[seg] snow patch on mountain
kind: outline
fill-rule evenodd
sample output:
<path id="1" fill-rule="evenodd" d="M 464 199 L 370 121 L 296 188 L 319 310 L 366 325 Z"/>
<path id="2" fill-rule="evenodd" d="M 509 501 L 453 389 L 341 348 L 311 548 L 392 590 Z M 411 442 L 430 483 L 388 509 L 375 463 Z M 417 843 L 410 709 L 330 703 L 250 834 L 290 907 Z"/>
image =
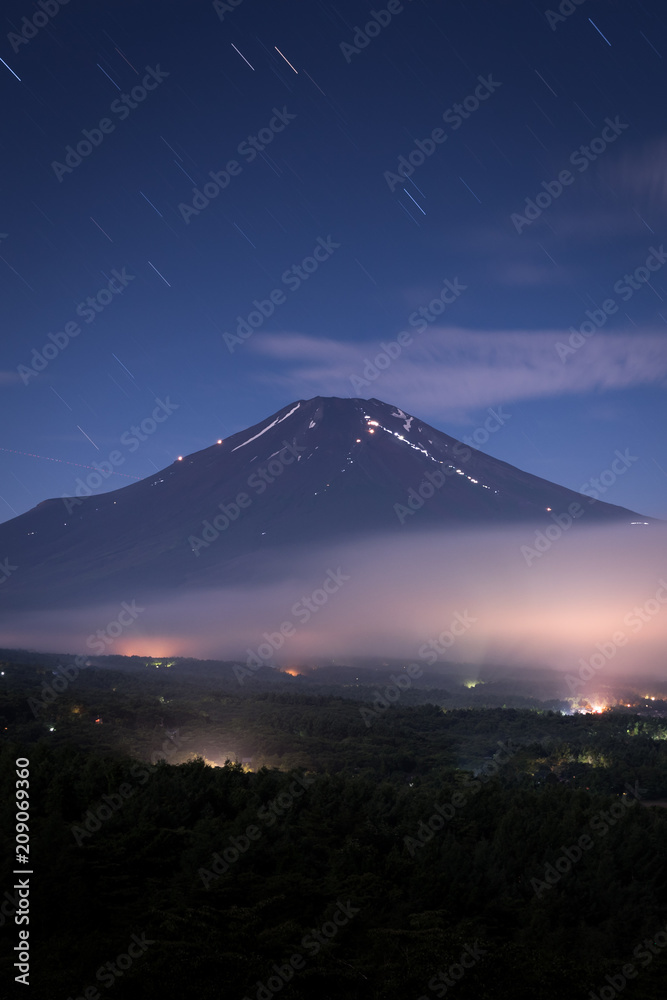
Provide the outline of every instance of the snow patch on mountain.
<path id="1" fill-rule="evenodd" d="M 275 420 L 268 425 L 256 435 L 232 449 L 232 452 L 237 450 L 249 443 L 250 443 L 258 438 L 275 426 L 286 419 L 299 408 L 300 404 L 299 402 L 289 412 L 282 417 Z"/>

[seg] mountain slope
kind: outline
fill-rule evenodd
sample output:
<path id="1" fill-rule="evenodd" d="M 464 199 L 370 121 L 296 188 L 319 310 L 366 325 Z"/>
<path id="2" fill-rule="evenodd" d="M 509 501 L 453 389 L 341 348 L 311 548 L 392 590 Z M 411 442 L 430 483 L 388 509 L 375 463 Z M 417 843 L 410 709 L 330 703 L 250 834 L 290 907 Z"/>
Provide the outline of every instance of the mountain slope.
<path id="1" fill-rule="evenodd" d="M 596 501 L 519 470 L 467 446 L 397 408 L 376 400 L 315 397 L 290 404 L 252 427 L 178 461 L 153 476 L 112 492 L 83 498 L 51 499 L 0 527 L 0 550 L 16 568 L 0 592 L 0 608 L 55 606 L 75 599 L 91 601 L 148 588 L 163 589 L 231 582 L 267 550 L 327 542 L 375 533 L 524 522 L 549 526 L 575 502 L 583 512 L 576 523 L 651 521 L 626 509 Z"/>

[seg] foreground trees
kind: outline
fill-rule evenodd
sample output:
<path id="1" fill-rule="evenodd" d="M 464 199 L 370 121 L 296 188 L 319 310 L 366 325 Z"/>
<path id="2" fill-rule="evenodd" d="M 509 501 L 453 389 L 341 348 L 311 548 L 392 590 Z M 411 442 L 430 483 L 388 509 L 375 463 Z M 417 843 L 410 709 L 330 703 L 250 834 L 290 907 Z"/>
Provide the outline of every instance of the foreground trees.
<path id="1" fill-rule="evenodd" d="M 199 760 L 177 766 L 161 763 L 155 766 L 66 746 L 54 749 L 43 742 L 27 748 L 5 744 L 0 755 L 3 789 L 11 786 L 16 756 L 31 758 L 31 854 L 35 872 L 31 902 L 33 997 L 82 996 L 86 987 L 115 988 L 114 996 L 180 997 L 270 997 L 283 988 L 295 999 L 322 994 L 330 998 L 441 996 L 448 980 L 462 997 L 493 998 L 586 996 L 633 961 L 640 973 L 633 984 L 633 997 L 655 997 L 666 963 L 659 947 L 644 967 L 632 952 L 664 930 L 667 835 L 666 813 L 557 783 L 539 786 L 515 769 L 481 776 L 440 768 L 415 782 L 268 770 L 248 774 L 239 764 L 212 769 Z M 137 955 L 125 971 L 115 963 L 134 940 Z M 3 831 L 12 828 L 11 804 L 5 797 Z M 3 981 L 14 979 L 8 956 L 0 968 Z M 11 899 L 11 861 L 1 873 Z M 577 856 L 576 844 L 585 833 L 592 845 Z M 2 932 L 10 939 L 17 933 L 9 915 Z"/>
<path id="2" fill-rule="evenodd" d="M 645 803 L 667 795 L 667 744 L 664 720 L 617 714 L 572 717 L 518 709 L 443 710 L 436 704 L 390 706 L 369 728 L 343 691 L 321 694 L 237 689 L 101 671 L 86 672 L 49 707 L 48 716 L 33 716 L 27 701 L 49 675 L 17 671 L 0 695 L 3 865 L 0 869 L 0 931 L 7 944 L 0 957 L 0 995 L 9 995 L 14 976 L 12 949 L 17 942 L 14 847 L 16 758 L 30 760 L 30 980 L 33 1000 L 114 997 L 270 1000 L 279 993 L 296 1000 L 322 995 L 330 1000 L 401 1000 L 447 996 L 485 1000 L 608 997 L 626 988 L 634 1000 L 662 997 L 667 961 L 667 810 Z M 236 762 L 213 768 L 196 753 L 227 746 L 253 758 L 252 771 Z"/>

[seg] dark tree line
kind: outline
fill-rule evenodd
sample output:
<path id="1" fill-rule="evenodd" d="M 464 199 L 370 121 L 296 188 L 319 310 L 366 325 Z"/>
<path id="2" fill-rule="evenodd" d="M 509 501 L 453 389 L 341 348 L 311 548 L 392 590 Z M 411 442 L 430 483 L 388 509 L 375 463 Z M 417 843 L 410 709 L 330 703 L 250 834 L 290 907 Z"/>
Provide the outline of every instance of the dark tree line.
<path id="1" fill-rule="evenodd" d="M 639 971 L 626 996 L 649 1000 L 663 996 L 667 949 L 653 954 L 642 945 L 667 927 L 667 812 L 639 801 L 666 795 L 665 721 L 620 715 L 565 717 L 557 713 L 507 709 L 443 711 L 438 705 L 395 706 L 368 728 L 359 717 L 359 704 L 346 698 L 275 691 L 241 691 L 93 670 L 54 701 L 45 720 L 26 709 L 29 693 L 44 680 L 19 671 L 1 696 L 2 856 L 0 895 L 12 888 L 15 759 L 30 758 L 32 894 L 31 901 L 32 993 L 34 1000 L 83 996 L 87 986 L 116 997 L 251 998 L 296 955 L 303 960 L 278 992 L 292 998 L 433 998 L 464 954 L 478 956 L 455 986 L 455 996 L 494 1000 L 586 998 L 632 961 Z M 161 745 L 166 731 L 238 741 L 253 751 L 253 772 L 237 763 L 213 768 L 196 756 L 182 763 L 150 763 L 150 749 Z M 1 982 L 13 984 L 11 948 L 17 939 L 8 904 L 3 912 Z M 151 942 L 118 978 L 106 968 L 136 939 Z M 651 957 L 645 968 L 632 954 L 637 946 Z M 591 840 L 590 849 L 576 851 L 583 835 Z"/>

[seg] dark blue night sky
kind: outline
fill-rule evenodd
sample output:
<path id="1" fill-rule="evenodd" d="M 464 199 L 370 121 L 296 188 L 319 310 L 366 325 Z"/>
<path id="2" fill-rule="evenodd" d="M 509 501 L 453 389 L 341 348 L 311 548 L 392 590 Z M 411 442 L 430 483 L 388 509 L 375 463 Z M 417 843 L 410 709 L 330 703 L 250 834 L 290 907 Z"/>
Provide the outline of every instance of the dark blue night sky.
<path id="1" fill-rule="evenodd" d="M 8 0 L 0 39 L 4 174 L 0 242 L 3 342 L 0 518 L 6 520 L 51 497 L 119 488 L 262 419 L 292 400 L 319 395 L 378 397 L 537 475 L 647 514 L 667 518 L 665 383 L 667 368 L 667 171 L 665 7 L 656 0 L 588 0 L 575 4 L 468 0 L 308 3 L 254 0 L 148 3 Z"/>

